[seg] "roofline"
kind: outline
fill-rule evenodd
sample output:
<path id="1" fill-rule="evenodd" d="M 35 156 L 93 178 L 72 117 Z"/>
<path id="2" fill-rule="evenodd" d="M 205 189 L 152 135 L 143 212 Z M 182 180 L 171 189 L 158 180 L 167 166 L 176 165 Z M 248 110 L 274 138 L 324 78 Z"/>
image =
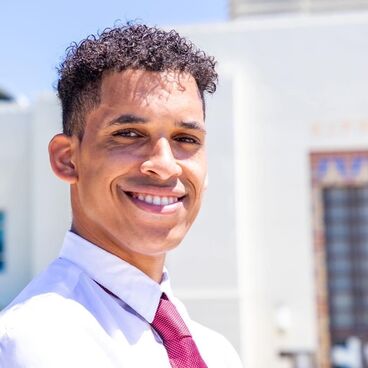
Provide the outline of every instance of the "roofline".
<path id="1" fill-rule="evenodd" d="M 168 26 L 164 28 L 174 28 L 180 32 L 206 34 L 216 32 L 233 32 L 259 30 L 277 29 L 300 28 L 314 26 L 332 26 L 350 24 L 368 24 L 368 10 L 359 10 L 359 11 L 319 13 L 311 13 L 307 14 L 293 13 L 259 15 L 247 16 L 228 21 L 200 24 Z"/>

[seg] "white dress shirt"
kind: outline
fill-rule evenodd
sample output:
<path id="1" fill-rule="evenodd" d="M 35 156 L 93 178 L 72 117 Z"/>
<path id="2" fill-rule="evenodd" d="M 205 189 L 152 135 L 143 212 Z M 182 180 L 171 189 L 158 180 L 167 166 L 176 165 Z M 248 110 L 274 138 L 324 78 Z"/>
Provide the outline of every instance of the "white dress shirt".
<path id="1" fill-rule="evenodd" d="M 58 259 L 51 263 L 47 269 L 32 281 L 0 315 L 0 368 L 7 368 L 170 368 L 167 353 L 160 338 L 151 327 L 149 323 L 153 321 L 161 294 L 165 292 L 177 308 L 192 334 L 201 355 L 209 368 L 242 368 L 237 354 L 227 340 L 219 334 L 191 320 L 182 304 L 173 296 L 166 269 L 163 274 L 162 283 L 158 284 L 136 268 L 71 232 L 68 232 Z"/>

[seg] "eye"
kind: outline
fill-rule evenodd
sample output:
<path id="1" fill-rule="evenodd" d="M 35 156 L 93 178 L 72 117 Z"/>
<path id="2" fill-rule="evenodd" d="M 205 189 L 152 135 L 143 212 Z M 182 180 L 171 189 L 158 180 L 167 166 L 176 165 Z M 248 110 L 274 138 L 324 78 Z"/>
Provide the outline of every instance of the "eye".
<path id="1" fill-rule="evenodd" d="M 192 144 L 199 144 L 201 143 L 199 139 L 196 137 L 195 137 L 188 135 L 182 135 L 184 136 L 179 136 L 175 137 L 175 140 L 181 143 Z"/>
<path id="2" fill-rule="evenodd" d="M 131 129 L 123 129 L 125 130 L 120 130 L 113 133 L 113 136 L 119 137 L 134 138 L 142 137 L 143 135 L 139 132 L 135 130 Z"/>

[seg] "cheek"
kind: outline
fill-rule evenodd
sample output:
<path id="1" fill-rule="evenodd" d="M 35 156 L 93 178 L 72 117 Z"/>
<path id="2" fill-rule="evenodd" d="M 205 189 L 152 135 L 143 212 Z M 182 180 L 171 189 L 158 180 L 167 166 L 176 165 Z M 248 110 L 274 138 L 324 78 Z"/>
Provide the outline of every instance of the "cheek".
<path id="1" fill-rule="evenodd" d="M 90 180 L 101 182 L 110 181 L 119 176 L 125 173 L 130 170 L 136 161 L 135 157 L 130 154 L 124 154 L 120 151 L 116 150 L 106 151 L 108 152 L 97 151 L 84 157 L 81 163 L 81 175 Z"/>
<path id="2" fill-rule="evenodd" d="M 195 159 L 197 160 L 192 161 L 190 167 L 191 177 L 197 188 L 203 190 L 206 184 L 207 172 L 207 163 L 206 156 L 205 154 L 201 154 Z"/>
<path id="3" fill-rule="evenodd" d="M 196 203 L 195 202 L 196 211 L 200 205 L 204 193 L 206 188 L 207 168 L 205 164 L 196 162 L 196 164 L 192 164 L 187 169 L 187 179 L 192 187 L 194 196 L 193 195 L 193 199 Z"/>

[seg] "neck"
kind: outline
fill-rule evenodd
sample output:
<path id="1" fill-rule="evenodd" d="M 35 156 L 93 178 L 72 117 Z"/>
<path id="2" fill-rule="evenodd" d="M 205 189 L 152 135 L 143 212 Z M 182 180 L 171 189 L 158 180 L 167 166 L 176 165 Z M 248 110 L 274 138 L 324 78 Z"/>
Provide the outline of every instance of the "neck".
<path id="1" fill-rule="evenodd" d="M 119 242 L 115 242 L 107 237 L 96 233 L 95 228 L 93 232 L 88 230 L 88 228 L 81 226 L 73 220 L 71 231 L 80 236 L 99 247 L 123 260 L 128 263 L 137 268 L 159 284 L 161 282 L 165 258 L 165 252 L 157 255 L 148 255 L 135 252 Z"/>

